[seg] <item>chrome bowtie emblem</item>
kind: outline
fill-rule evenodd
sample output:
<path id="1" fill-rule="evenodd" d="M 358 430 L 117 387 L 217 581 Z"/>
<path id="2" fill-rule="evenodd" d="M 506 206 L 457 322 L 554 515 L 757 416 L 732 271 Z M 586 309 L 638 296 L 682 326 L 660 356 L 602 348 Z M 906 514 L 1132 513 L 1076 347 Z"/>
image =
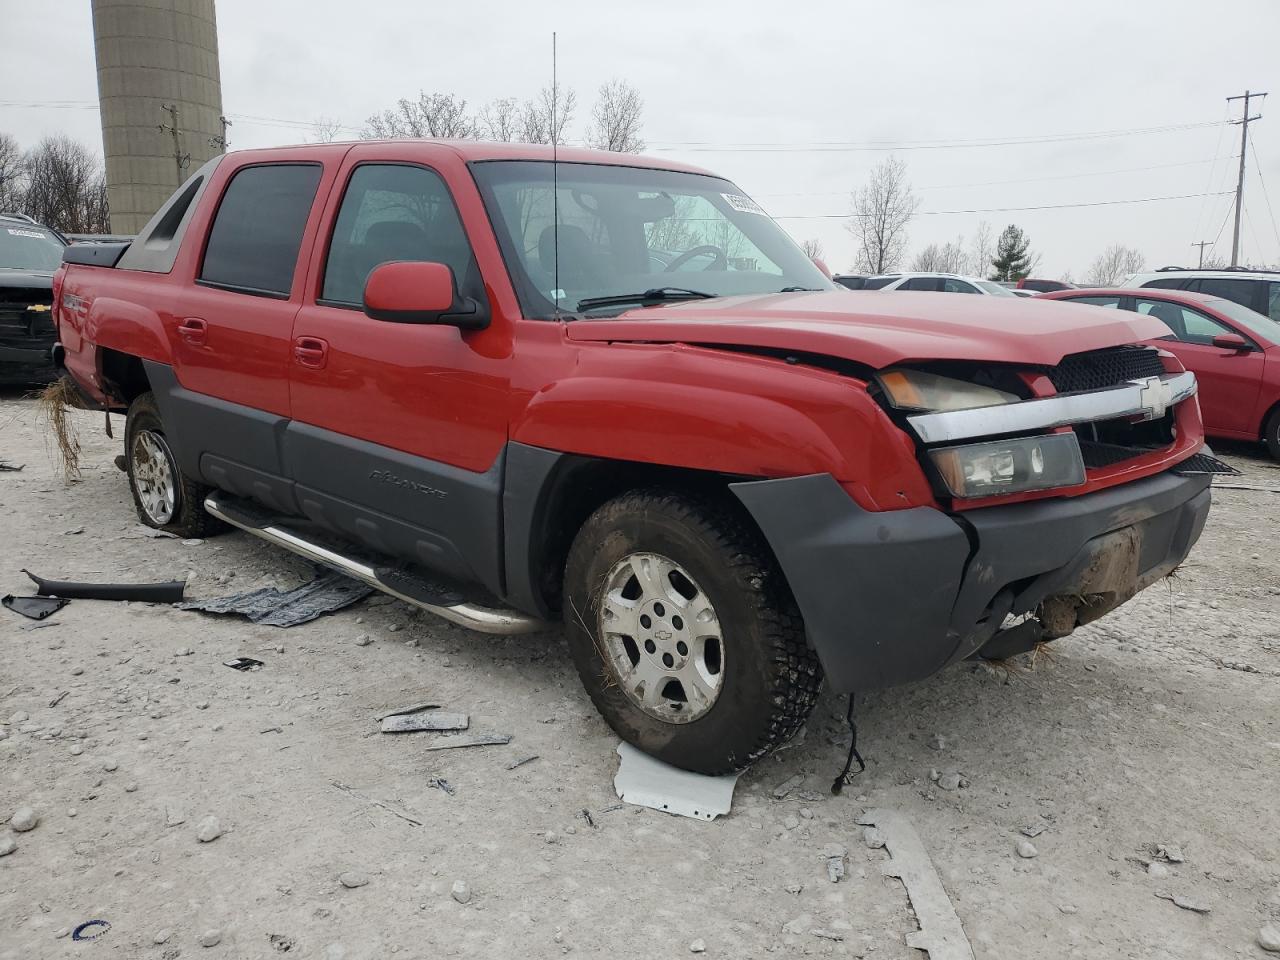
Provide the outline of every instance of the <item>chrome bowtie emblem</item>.
<path id="1" fill-rule="evenodd" d="M 661 641 L 669 641 L 672 637 L 672 633 L 669 631 L 664 629 L 655 630 L 654 636 Z"/>
<path id="2" fill-rule="evenodd" d="M 1173 397 L 1173 390 L 1170 384 L 1159 377 L 1149 377 L 1130 381 L 1141 388 L 1139 400 L 1142 410 L 1142 416 L 1144 420 L 1152 420 L 1162 418 L 1171 404 Z"/>

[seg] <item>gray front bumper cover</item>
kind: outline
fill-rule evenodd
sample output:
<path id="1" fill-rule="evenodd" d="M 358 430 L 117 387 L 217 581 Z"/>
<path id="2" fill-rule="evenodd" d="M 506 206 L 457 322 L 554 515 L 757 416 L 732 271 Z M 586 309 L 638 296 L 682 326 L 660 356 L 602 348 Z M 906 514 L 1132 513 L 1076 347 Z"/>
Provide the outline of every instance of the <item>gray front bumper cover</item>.
<path id="1" fill-rule="evenodd" d="M 999 630 L 1006 615 L 1032 612 L 1045 597 L 1062 592 L 1091 540 L 1133 526 L 1139 538 L 1138 588 L 1168 573 L 1184 559 L 1202 531 L 1210 503 L 1208 476 L 1179 476 L 1168 472 L 1087 495 L 989 507 L 953 516 L 929 507 L 873 513 L 861 509 L 829 474 L 730 485 L 767 537 L 796 598 L 811 642 L 834 689 L 843 692 L 877 689 L 926 678 L 950 663 L 975 652 Z"/>

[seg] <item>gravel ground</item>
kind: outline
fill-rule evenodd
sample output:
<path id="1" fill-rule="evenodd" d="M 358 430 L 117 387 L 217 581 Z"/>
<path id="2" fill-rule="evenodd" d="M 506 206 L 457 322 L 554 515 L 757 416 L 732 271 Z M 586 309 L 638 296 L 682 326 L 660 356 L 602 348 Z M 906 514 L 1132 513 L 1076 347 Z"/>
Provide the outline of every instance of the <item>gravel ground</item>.
<path id="1" fill-rule="evenodd" d="M 868 806 L 896 809 L 910 819 L 930 853 L 979 959 L 1260 957 L 1259 928 L 1280 921 L 1280 712 L 1275 691 L 1280 670 L 1280 493 L 1220 489 L 1204 538 L 1175 578 L 1155 586 L 1109 617 L 1006 671 L 965 664 L 921 684 L 860 699 L 860 744 L 869 767 L 840 798 L 827 792 L 847 746 L 840 699 L 825 694 L 802 739 L 741 776 L 731 816 L 708 824 L 617 804 L 615 740 L 581 690 L 559 633 L 501 640 L 472 634 L 378 596 L 307 625 L 282 630 L 153 605 L 76 601 L 40 625 L 0 610 L 0 851 L 11 838 L 17 849 L 0 858 L 0 958 L 93 957 L 553 957 L 674 958 L 705 947 L 706 956 L 920 957 L 903 942 L 916 923 L 900 882 L 884 879 L 854 820 Z M 140 581 L 188 576 L 195 597 L 309 580 L 307 566 L 238 532 L 197 543 L 143 537 L 99 415 L 80 414 L 84 478 L 68 487 L 54 471 L 34 403 L 11 393 L 0 399 L 0 458 L 26 467 L 0 476 L 0 592 L 29 593 L 21 567 L 52 578 Z M 428 753 L 433 734 L 381 735 L 373 718 L 387 708 L 425 700 L 472 715 L 472 732 L 511 734 L 510 745 Z M 1252 447 L 1225 451 L 1250 485 L 1280 489 L 1280 470 Z M 833 843 L 848 848 L 848 876 L 831 884 L 822 853 Z M 75 943 L 66 932 L 94 919 L 111 924 L 93 943 Z M 240 674 L 222 661 L 241 654 L 265 661 L 262 670 Z M 798 774 L 801 784 L 779 801 L 774 788 Z M 1024 827 L 1037 855 L 1019 856 Z"/>

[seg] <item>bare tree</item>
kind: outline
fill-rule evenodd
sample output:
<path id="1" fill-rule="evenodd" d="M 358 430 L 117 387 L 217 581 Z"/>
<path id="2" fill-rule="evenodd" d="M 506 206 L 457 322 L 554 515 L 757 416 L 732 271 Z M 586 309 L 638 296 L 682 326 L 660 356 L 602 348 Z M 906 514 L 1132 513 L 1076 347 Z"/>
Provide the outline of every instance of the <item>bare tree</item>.
<path id="1" fill-rule="evenodd" d="M 312 122 L 312 132 L 309 138 L 310 142 L 319 143 L 327 143 L 336 141 L 343 129 L 337 119 L 321 116 Z"/>
<path id="2" fill-rule="evenodd" d="M 521 115 L 521 140 L 530 143 L 549 144 L 553 142 L 564 143 L 564 130 L 572 118 L 576 105 L 576 94 L 571 90 L 566 91 L 557 86 L 542 88 L 536 99 L 525 102 Z"/>
<path id="3" fill-rule="evenodd" d="M 517 140 L 522 132 L 522 119 L 520 103 L 514 98 L 501 98 L 488 103 L 480 112 L 477 118 L 478 136 L 486 140 L 508 142 Z"/>
<path id="4" fill-rule="evenodd" d="M 800 246 L 805 255 L 812 260 L 816 259 L 820 260 L 825 257 L 824 247 L 821 241 L 815 238 L 803 240 Z"/>
<path id="5" fill-rule="evenodd" d="M 0 212 L 13 212 L 22 209 L 25 178 L 25 172 L 22 155 L 16 139 L 6 133 L 0 133 Z"/>
<path id="6" fill-rule="evenodd" d="M 597 100 L 592 110 L 592 120 L 586 136 L 587 143 L 592 147 L 617 152 L 638 153 L 644 150 L 645 144 L 639 135 L 643 102 L 637 90 L 625 81 L 616 79 L 600 86 Z"/>
<path id="7" fill-rule="evenodd" d="M 882 273 L 895 269 L 903 257 L 907 241 L 907 228 L 919 203 L 906 180 L 906 164 L 895 156 L 891 156 L 872 169 L 869 182 L 852 195 L 853 210 L 846 225 L 857 244 L 855 269 L 863 272 Z"/>
<path id="8" fill-rule="evenodd" d="M 1117 243 L 1109 246 L 1093 261 L 1086 276 L 1086 283 L 1091 286 L 1112 287 L 1128 274 L 1139 272 L 1146 268 L 1146 258 L 1137 250 Z"/>
<path id="9" fill-rule="evenodd" d="M 109 211 L 107 207 L 105 184 L 101 162 L 84 145 L 64 136 L 44 138 L 23 157 L 26 184 L 23 211 L 40 222 L 69 233 L 100 233 L 109 231 Z"/>
<path id="10" fill-rule="evenodd" d="M 417 101 L 399 100 L 396 107 L 370 116 L 361 135 L 364 139 L 414 138 L 470 139 L 477 137 L 477 123 L 467 112 L 467 100 L 448 94 L 421 92 Z"/>
<path id="11" fill-rule="evenodd" d="M 941 245 L 933 243 L 922 249 L 911 262 L 910 270 L 924 272 L 939 272 L 961 274 L 967 273 L 970 259 L 965 250 L 965 242 L 962 234 L 954 240 Z"/>
<path id="12" fill-rule="evenodd" d="M 988 221 L 982 220 L 976 227 L 973 238 L 970 243 L 970 252 L 966 271 L 969 275 L 982 278 L 988 277 L 992 268 L 992 261 L 995 255 L 995 241 L 992 227 Z"/>

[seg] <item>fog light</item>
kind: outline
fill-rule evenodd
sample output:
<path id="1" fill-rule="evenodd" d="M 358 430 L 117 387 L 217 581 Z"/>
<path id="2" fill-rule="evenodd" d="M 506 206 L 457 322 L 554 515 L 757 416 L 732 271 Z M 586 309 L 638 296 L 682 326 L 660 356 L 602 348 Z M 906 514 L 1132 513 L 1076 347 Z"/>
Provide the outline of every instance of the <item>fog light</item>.
<path id="1" fill-rule="evenodd" d="M 973 498 L 1079 485 L 1085 481 L 1085 468 L 1075 433 L 1070 433 L 951 447 L 929 451 L 949 491 L 956 497 Z"/>

